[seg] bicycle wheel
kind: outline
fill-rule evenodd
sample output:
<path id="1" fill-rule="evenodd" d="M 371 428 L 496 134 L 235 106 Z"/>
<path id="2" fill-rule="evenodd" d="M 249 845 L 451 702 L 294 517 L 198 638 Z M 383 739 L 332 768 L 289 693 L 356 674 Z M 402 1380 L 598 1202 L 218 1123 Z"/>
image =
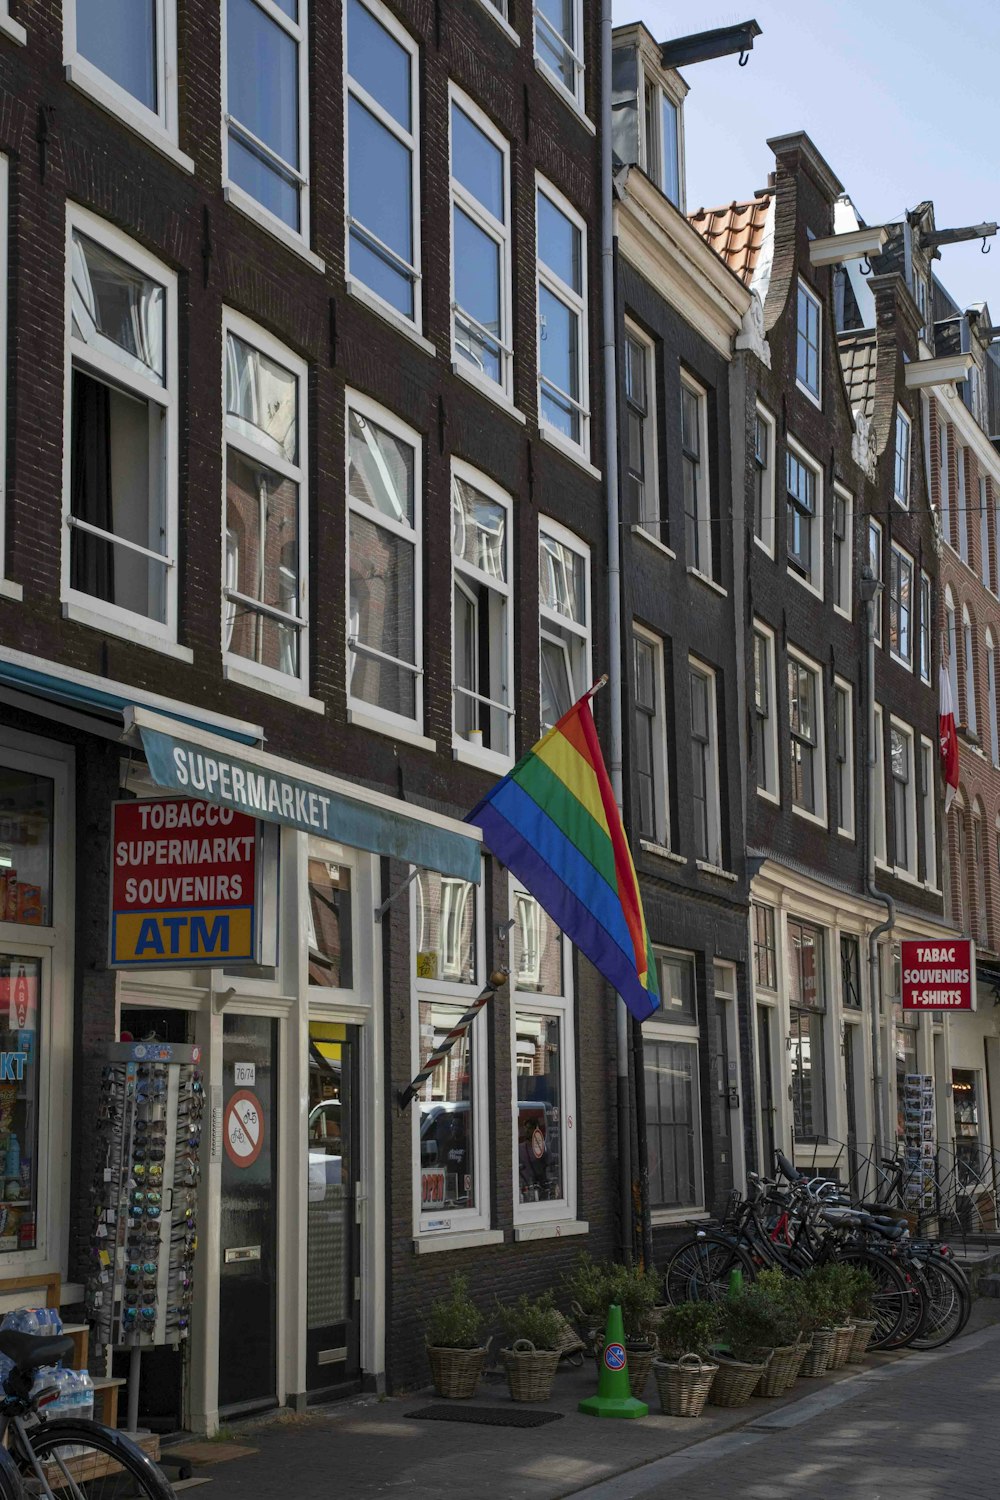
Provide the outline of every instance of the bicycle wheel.
<path id="1" fill-rule="evenodd" d="M 43 1424 L 29 1433 L 31 1445 L 49 1490 L 56 1500 L 174 1500 L 174 1492 L 162 1472 L 145 1451 L 125 1434 L 86 1420 L 58 1419 Z M 26 1494 L 30 1497 L 47 1496 L 47 1490 L 27 1455 L 17 1451 L 16 1456 Z"/>
<path id="2" fill-rule="evenodd" d="M 668 1262 L 664 1275 L 664 1290 L 667 1301 L 674 1305 L 688 1301 L 719 1301 L 727 1296 L 731 1271 L 739 1270 L 746 1281 L 753 1280 L 754 1264 L 746 1251 L 724 1238 L 705 1234 L 687 1241 L 677 1248 Z"/>
<path id="3" fill-rule="evenodd" d="M 932 1302 L 932 1294 L 930 1284 L 924 1273 L 922 1264 L 908 1251 L 893 1259 L 905 1277 L 909 1293 L 902 1324 L 896 1333 L 881 1346 L 889 1352 L 910 1345 L 924 1332 Z"/>
<path id="4" fill-rule="evenodd" d="M 0 1444 L 0 1500 L 24 1500 L 25 1492 L 23 1483 L 15 1462 L 6 1448 Z"/>
<path id="5" fill-rule="evenodd" d="M 956 1336 L 964 1325 L 971 1307 L 971 1300 L 967 1298 L 961 1277 L 949 1266 L 938 1258 L 928 1257 L 921 1265 L 930 1293 L 930 1303 L 924 1327 L 920 1334 L 909 1341 L 912 1348 L 928 1350 L 943 1346 Z"/>
<path id="6" fill-rule="evenodd" d="M 876 1325 L 869 1345 L 870 1349 L 882 1349 L 899 1334 L 905 1323 L 910 1304 L 911 1290 L 905 1276 L 895 1263 L 875 1252 L 860 1248 L 845 1248 L 838 1251 L 835 1258 L 838 1263 L 845 1264 L 867 1271 L 876 1283 L 873 1298 L 873 1316 Z"/>

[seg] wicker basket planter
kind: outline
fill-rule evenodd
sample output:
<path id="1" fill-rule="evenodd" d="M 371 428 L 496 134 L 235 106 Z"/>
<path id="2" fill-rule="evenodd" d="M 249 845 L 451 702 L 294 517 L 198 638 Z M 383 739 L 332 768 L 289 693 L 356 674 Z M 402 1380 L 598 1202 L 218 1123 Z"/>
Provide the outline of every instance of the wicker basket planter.
<path id="1" fill-rule="evenodd" d="M 487 1351 L 485 1347 L 469 1349 L 446 1347 L 438 1347 L 427 1345 L 427 1352 L 434 1385 L 438 1395 L 451 1399 L 465 1399 L 473 1396 L 480 1377 Z"/>
<path id="2" fill-rule="evenodd" d="M 799 1377 L 810 1346 L 809 1341 L 800 1337 L 799 1341 L 794 1347 L 794 1353 L 788 1364 L 786 1378 L 785 1390 L 790 1389 Z"/>
<path id="3" fill-rule="evenodd" d="M 506 1367 L 511 1398 L 516 1401 L 543 1401 L 549 1398 L 555 1373 L 560 1359 L 560 1351 L 538 1350 L 529 1340 L 518 1340 L 512 1347 L 501 1351 L 503 1360 Z"/>
<path id="4" fill-rule="evenodd" d="M 708 1399 L 712 1405 L 730 1408 L 740 1407 L 748 1403 L 756 1388 L 766 1367 L 766 1362 L 746 1363 L 732 1359 L 724 1355 L 718 1355 L 718 1370 L 713 1380 Z"/>
<path id="5" fill-rule="evenodd" d="M 679 1417 L 697 1417 L 701 1415 L 719 1367 L 715 1362 L 703 1362 L 697 1354 L 684 1354 L 676 1363 L 654 1358 L 652 1367 L 660 1399 L 661 1409 L 665 1415 Z"/>
<path id="6" fill-rule="evenodd" d="M 574 1301 L 570 1305 L 573 1321 L 580 1339 L 587 1354 L 593 1356 L 597 1351 L 597 1340 L 603 1336 L 604 1328 L 597 1315 L 586 1313 L 578 1302 Z"/>
<path id="7" fill-rule="evenodd" d="M 875 1320 L 861 1319 L 856 1319 L 854 1335 L 848 1357 L 848 1363 L 862 1363 L 876 1325 Z"/>
<path id="8" fill-rule="evenodd" d="M 822 1329 L 814 1332 L 800 1371 L 801 1376 L 805 1378 L 816 1378 L 826 1373 L 833 1347 L 835 1335 L 833 1329 Z"/>
<path id="9" fill-rule="evenodd" d="M 799 1346 L 795 1344 L 776 1348 L 772 1351 L 770 1360 L 761 1376 L 755 1394 L 761 1397 L 775 1397 L 783 1393 L 794 1379 L 801 1362 L 799 1355 Z"/>
<path id="10" fill-rule="evenodd" d="M 848 1324 L 834 1329 L 834 1342 L 827 1370 L 838 1370 L 843 1368 L 847 1362 L 853 1342 L 855 1329 L 854 1324 Z"/>
<path id="11" fill-rule="evenodd" d="M 642 1341 L 626 1341 L 629 1378 L 631 1395 L 637 1399 L 641 1399 L 656 1355 L 656 1348 L 653 1343 Z"/>

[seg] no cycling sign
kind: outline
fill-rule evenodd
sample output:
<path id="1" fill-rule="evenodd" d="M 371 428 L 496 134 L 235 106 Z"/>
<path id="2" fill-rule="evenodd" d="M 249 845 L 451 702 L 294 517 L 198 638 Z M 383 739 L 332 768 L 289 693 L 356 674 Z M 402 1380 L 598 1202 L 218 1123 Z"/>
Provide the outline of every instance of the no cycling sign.
<path id="1" fill-rule="evenodd" d="M 224 1129 L 224 1144 L 227 1155 L 235 1167 L 243 1169 L 250 1167 L 257 1161 L 264 1144 L 264 1116 L 259 1100 L 253 1092 L 244 1089 L 236 1091 L 227 1102 Z"/>

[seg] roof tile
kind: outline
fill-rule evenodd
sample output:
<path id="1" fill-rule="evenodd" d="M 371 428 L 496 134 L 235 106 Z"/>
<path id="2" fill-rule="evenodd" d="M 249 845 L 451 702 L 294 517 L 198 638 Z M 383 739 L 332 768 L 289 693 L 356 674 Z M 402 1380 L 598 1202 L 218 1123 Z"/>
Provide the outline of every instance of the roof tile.
<path id="1" fill-rule="evenodd" d="M 749 202 L 739 203 L 735 201 L 725 207 L 713 209 L 702 208 L 688 216 L 691 224 L 716 251 L 731 270 L 748 286 L 751 282 L 763 239 L 765 223 L 772 195 L 764 194 Z"/>

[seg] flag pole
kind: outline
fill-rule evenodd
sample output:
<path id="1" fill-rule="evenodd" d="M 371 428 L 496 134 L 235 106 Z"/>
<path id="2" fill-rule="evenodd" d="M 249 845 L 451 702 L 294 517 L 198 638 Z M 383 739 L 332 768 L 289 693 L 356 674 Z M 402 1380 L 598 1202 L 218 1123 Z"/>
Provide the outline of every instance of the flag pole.
<path id="1" fill-rule="evenodd" d="M 498 969 L 490 975 L 486 986 L 443 1039 L 408 1086 L 397 1093 L 398 1113 L 402 1114 L 416 1096 L 421 1087 L 469 1029 L 481 1009 L 503 984 L 508 976 L 508 969 Z"/>

